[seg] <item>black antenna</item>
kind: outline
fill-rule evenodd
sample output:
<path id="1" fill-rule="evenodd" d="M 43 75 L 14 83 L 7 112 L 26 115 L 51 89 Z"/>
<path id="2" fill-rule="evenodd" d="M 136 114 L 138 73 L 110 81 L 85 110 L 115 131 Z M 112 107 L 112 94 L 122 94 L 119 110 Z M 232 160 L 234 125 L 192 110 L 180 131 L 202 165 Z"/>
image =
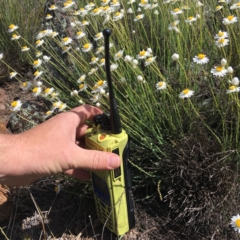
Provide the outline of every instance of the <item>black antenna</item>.
<path id="1" fill-rule="evenodd" d="M 104 29 L 103 31 L 105 46 L 105 63 L 106 73 L 109 91 L 109 95 L 110 111 L 110 115 L 111 133 L 114 134 L 119 134 L 122 132 L 122 128 L 120 118 L 116 101 L 114 94 L 111 77 L 110 64 L 110 59 L 109 42 L 109 38 L 111 34 L 111 30 L 109 29 Z"/>

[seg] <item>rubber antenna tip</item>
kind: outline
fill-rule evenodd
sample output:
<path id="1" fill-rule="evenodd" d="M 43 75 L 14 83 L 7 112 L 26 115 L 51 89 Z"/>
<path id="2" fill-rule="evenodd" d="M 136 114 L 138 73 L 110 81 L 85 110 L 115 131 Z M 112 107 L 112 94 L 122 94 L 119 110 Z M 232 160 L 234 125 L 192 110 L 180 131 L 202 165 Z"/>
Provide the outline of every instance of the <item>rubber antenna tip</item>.
<path id="1" fill-rule="evenodd" d="M 111 30 L 109 29 L 104 29 L 103 31 L 103 35 L 106 36 L 110 36 L 111 34 Z"/>

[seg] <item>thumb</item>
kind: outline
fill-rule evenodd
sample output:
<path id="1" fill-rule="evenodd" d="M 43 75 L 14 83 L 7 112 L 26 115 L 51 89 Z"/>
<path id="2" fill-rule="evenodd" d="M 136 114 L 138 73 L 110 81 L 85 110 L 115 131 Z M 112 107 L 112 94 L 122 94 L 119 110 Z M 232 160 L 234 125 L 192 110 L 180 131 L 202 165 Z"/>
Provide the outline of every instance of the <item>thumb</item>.
<path id="1" fill-rule="evenodd" d="M 109 152 L 105 152 L 101 151 L 84 149 L 79 147 L 76 147 L 76 144 L 75 147 L 75 151 L 71 152 L 73 153 L 72 158 L 73 165 L 71 168 L 75 169 L 82 168 L 92 170 L 111 170 L 116 168 L 120 166 L 121 162 L 120 157 L 116 154 Z"/>

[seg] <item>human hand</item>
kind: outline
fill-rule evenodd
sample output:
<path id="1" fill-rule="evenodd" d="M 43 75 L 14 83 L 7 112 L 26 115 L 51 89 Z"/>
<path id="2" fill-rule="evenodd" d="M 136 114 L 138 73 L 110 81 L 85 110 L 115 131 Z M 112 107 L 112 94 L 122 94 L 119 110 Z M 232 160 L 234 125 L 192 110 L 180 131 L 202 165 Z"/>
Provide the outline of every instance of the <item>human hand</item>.
<path id="1" fill-rule="evenodd" d="M 0 135 L 0 182 L 9 186 L 21 186 L 32 182 L 42 177 L 58 173 L 64 172 L 69 175 L 74 176 L 83 180 L 88 180 L 90 176 L 84 169 L 93 170 L 99 169 L 104 170 L 110 170 L 119 167 L 120 163 L 120 159 L 118 155 L 111 153 L 84 149 L 84 135 L 89 126 L 85 122 L 92 119 L 96 115 L 102 113 L 100 109 L 89 105 L 84 105 L 79 107 L 75 108 L 70 111 L 59 114 L 43 123 L 23 133 L 16 135 Z M 78 139 L 79 146 L 75 143 Z"/>

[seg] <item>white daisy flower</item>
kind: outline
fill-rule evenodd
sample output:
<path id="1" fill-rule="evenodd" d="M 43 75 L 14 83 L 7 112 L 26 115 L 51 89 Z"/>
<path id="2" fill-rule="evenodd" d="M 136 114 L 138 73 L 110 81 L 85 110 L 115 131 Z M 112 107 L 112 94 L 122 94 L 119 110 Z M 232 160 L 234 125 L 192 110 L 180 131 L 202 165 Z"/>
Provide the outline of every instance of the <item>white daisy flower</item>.
<path id="1" fill-rule="evenodd" d="M 103 52 L 104 50 L 104 46 L 102 46 L 98 48 L 96 52 L 96 54 L 99 54 Z"/>
<path id="2" fill-rule="evenodd" d="M 34 80 L 35 80 L 40 77 L 43 73 L 43 71 L 38 71 L 38 70 L 34 72 Z"/>
<path id="3" fill-rule="evenodd" d="M 13 34 L 11 40 L 14 41 L 12 40 L 17 40 L 21 37 L 19 35 L 15 34 Z"/>
<path id="4" fill-rule="evenodd" d="M 146 60 L 144 64 L 146 66 L 147 66 L 154 62 L 156 58 L 156 55 L 155 57 L 151 57 Z"/>
<path id="5" fill-rule="evenodd" d="M 124 57 L 124 61 L 127 62 L 131 62 L 133 58 L 129 55 L 127 55 Z"/>
<path id="6" fill-rule="evenodd" d="M 220 77 L 224 77 L 227 73 L 227 69 L 224 68 L 226 67 L 221 66 L 217 66 L 211 69 L 211 73 L 215 76 Z"/>
<path id="7" fill-rule="evenodd" d="M 81 83 L 79 86 L 79 92 L 81 92 L 87 89 L 87 84 L 85 83 Z"/>
<path id="8" fill-rule="evenodd" d="M 220 48 L 223 47 L 224 47 L 229 44 L 229 39 L 225 38 L 220 38 L 216 41 L 215 42 L 216 46 Z"/>
<path id="9" fill-rule="evenodd" d="M 54 31 L 53 33 L 52 31 L 51 37 L 53 37 L 53 38 L 59 35 L 59 33 Z"/>
<path id="10" fill-rule="evenodd" d="M 10 26 L 9 24 L 8 31 L 8 32 L 12 32 L 16 30 L 17 28 L 18 30 L 18 26 L 13 24 L 11 24 Z"/>
<path id="11" fill-rule="evenodd" d="M 29 51 L 31 49 L 29 47 L 25 46 L 24 45 L 21 49 L 22 52 Z"/>
<path id="12" fill-rule="evenodd" d="M 236 3 L 235 3 L 229 8 L 232 9 L 239 9 L 240 7 L 240 2 Z"/>
<path id="13" fill-rule="evenodd" d="M 54 92 L 54 88 L 46 88 L 44 92 L 44 96 L 46 96 L 50 95 Z"/>
<path id="14" fill-rule="evenodd" d="M 170 24 L 169 23 L 168 29 L 170 30 L 174 30 L 175 27 L 179 24 L 180 20 L 175 20 L 175 21 Z"/>
<path id="15" fill-rule="evenodd" d="M 109 4 L 110 2 L 110 0 L 101 0 L 101 5 L 104 6 Z"/>
<path id="16" fill-rule="evenodd" d="M 16 112 L 20 111 L 22 104 L 23 103 L 19 100 L 15 100 L 17 101 L 13 101 L 11 104 L 11 111 Z"/>
<path id="17" fill-rule="evenodd" d="M 99 63 L 101 63 L 98 65 L 102 66 L 105 66 L 105 58 L 101 58 L 103 59 L 100 59 Z"/>
<path id="18" fill-rule="evenodd" d="M 147 51 L 143 50 L 141 51 L 140 51 L 138 55 L 136 57 L 139 59 L 144 59 L 148 57 L 149 55 L 150 57 L 150 53 Z"/>
<path id="19" fill-rule="evenodd" d="M 49 20 L 53 18 L 54 17 L 50 14 L 47 14 L 45 18 L 45 19 Z"/>
<path id="20" fill-rule="evenodd" d="M 117 0 L 112 0 L 112 2 L 110 2 L 110 6 L 116 8 L 118 8 L 120 6 L 120 2 Z"/>
<path id="21" fill-rule="evenodd" d="M 101 94 L 97 94 L 93 95 L 93 98 L 89 99 L 94 103 L 100 100 L 102 96 Z"/>
<path id="22" fill-rule="evenodd" d="M 183 12 L 180 8 L 176 8 L 172 11 L 170 11 L 171 14 L 175 16 L 176 15 L 182 14 Z"/>
<path id="23" fill-rule="evenodd" d="M 89 10 L 82 8 L 80 8 L 79 12 L 81 16 L 81 17 L 85 17 L 88 13 Z"/>
<path id="24" fill-rule="evenodd" d="M 105 89 L 107 86 L 107 82 L 102 80 L 99 80 L 94 86 L 92 91 L 90 92 L 93 93 L 100 93 L 100 91 Z"/>
<path id="25" fill-rule="evenodd" d="M 185 21 L 185 22 L 190 24 L 195 21 L 197 20 L 197 18 L 192 16 L 188 17 Z"/>
<path id="26" fill-rule="evenodd" d="M 141 14 L 137 15 L 134 19 L 134 21 L 136 21 L 140 20 L 144 18 L 144 14 Z"/>
<path id="27" fill-rule="evenodd" d="M 238 86 L 239 85 L 239 81 L 238 77 L 235 77 L 231 80 L 229 80 L 229 84 L 230 83 L 235 86 Z"/>
<path id="28" fill-rule="evenodd" d="M 88 75 L 91 75 L 95 73 L 98 69 L 97 66 L 96 68 L 92 68 L 89 72 Z"/>
<path id="29" fill-rule="evenodd" d="M 16 72 L 10 72 L 10 74 L 9 78 L 11 79 L 15 77 L 18 73 Z"/>
<path id="30" fill-rule="evenodd" d="M 224 67 L 226 66 L 227 62 L 227 60 L 223 58 L 222 60 L 221 58 L 221 66 Z"/>
<path id="31" fill-rule="evenodd" d="M 32 87 L 32 83 L 30 82 L 23 82 L 21 85 L 21 89 L 24 90 L 28 90 Z"/>
<path id="32" fill-rule="evenodd" d="M 132 60 L 133 68 L 136 68 L 139 63 L 137 59 L 134 59 Z"/>
<path id="33" fill-rule="evenodd" d="M 219 5 L 215 7 L 215 11 L 218 11 L 222 9 L 224 7 L 220 5 Z"/>
<path id="34" fill-rule="evenodd" d="M 95 6 L 96 5 L 92 2 L 91 2 L 85 6 L 85 9 L 88 10 L 92 10 Z"/>
<path id="35" fill-rule="evenodd" d="M 45 55 L 44 54 L 43 59 L 45 62 L 49 62 L 51 58 L 51 57 Z"/>
<path id="36" fill-rule="evenodd" d="M 140 74 L 138 77 L 137 75 L 137 79 L 139 82 L 143 82 L 143 78 Z"/>
<path id="37" fill-rule="evenodd" d="M 110 70 L 113 71 L 114 71 L 118 68 L 118 64 L 111 64 L 110 66 Z"/>
<path id="38" fill-rule="evenodd" d="M 41 66 L 42 62 L 42 60 L 40 59 L 38 59 L 34 61 L 33 64 L 33 68 L 37 68 L 37 67 Z"/>
<path id="39" fill-rule="evenodd" d="M 156 86 L 157 90 L 163 90 L 167 88 L 167 86 L 166 82 L 162 81 L 161 81 L 157 83 Z"/>
<path id="40" fill-rule="evenodd" d="M 63 54 L 67 52 L 71 49 L 71 46 L 65 46 L 62 48 L 62 52 L 61 53 Z"/>
<path id="41" fill-rule="evenodd" d="M 67 10 L 73 6 L 74 4 L 75 6 L 75 2 L 73 1 L 68 1 L 63 4 L 63 8 L 61 9 L 66 10 Z"/>
<path id="42" fill-rule="evenodd" d="M 134 13 L 132 8 L 128 8 L 127 13 L 131 13 L 130 14 Z"/>
<path id="43" fill-rule="evenodd" d="M 213 37 L 216 39 L 224 38 L 228 38 L 228 32 L 224 31 L 221 31 L 221 30 Z"/>
<path id="44" fill-rule="evenodd" d="M 42 81 L 37 81 L 36 86 L 40 87 L 44 84 L 43 83 Z"/>
<path id="45" fill-rule="evenodd" d="M 132 4 L 137 1 L 135 0 L 130 0 L 126 3 L 128 4 Z"/>
<path id="46" fill-rule="evenodd" d="M 81 22 L 81 26 L 83 26 L 81 27 L 89 25 L 89 22 L 85 20 Z"/>
<path id="47" fill-rule="evenodd" d="M 233 24 L 234 23 L 238 22 L 238 17 L 236 17 L 233 15 L 229 15 L 229 16 L 223 19 L 222 23 L 225 25 Z"/>
<path id="48" fill-rule="evenodd" d="M 53 92 L 51 95 L 51 99 L 54 99 L 59 96 L 59 93 L 57 92 Z"/>
<path id="49" fill-rule="evenodd" d="M 51 12 L 53 10 L 57 10 L 57 6 L 53 4 L 54 5 L 52 5 L 48 8 Z"/>
<path id="50" fill-rule="evenodd" d="M 96 64 L 99 60 L 100 59 L 96 57 L 92 57 L 94 58 L 91 58 L 91 60 L 89 64 L 91 65 Z"/>
<path id="51" fill-rule="evenodd" d="M 40 95 L 42 91 L 42 87 L 35 87 L 32 91 L 34 96 L 36 97 Z"/>
<path id="52" fill-rule="evenodd" d="M 100 15 L 103 11 L 102 8 L 96 8 L 92 10 L 91 14 L 94 16 Z"/>
<path id="53" fill-rule="evenodd" d="M 178 61 L 180 57 L 179 54 L 175 53 L 171 56 L 171 57 L 173 61 Z"/>
<path id="54" fill-rule="evenodd" d="M 119 50 L 114 56 L 114 60 L 116 61 L 120 59 L 121 58 L 122 58 L 124 50 Z"/>
<path id="55" fill-rule="evenodd" d="M 209 62 L 209 58 L 204 54 L 201 53 L 199 54 L 193 58 L 193 61 L 197 63 L 198 64 L 202 64 L 200 65 L 205 64 Z"/>
<path id="56" fill-rule="evenodd" d="M 78 91 L 76 90 L 74 90 L 69 94 L 73 97 L 78 96 Z"/>
<path id="57" fill-rule="evenodd" d="M 196 7 L 200 7 L 203 6 L 203 2 L 202 4 L 199 0 L 198 2 L 197 0 Z"/>
<path id="58" fill-rule="evenodd" d="M 48 111 L 47 111 L 43 117 L 45 119 L 52 115 L 54 112 L 55 111 L 50 110 Z"/>
<path id="59" fill-rule="evenodd" d="M 42 54 L 42 52 L 38 51 L 37 53 L 36 51 L 36 56 L 37 58 L 41 56 Z"/>
<path id="60" fill-rule="evenodd" d="M 0 53 L 0 61 L 3 57 L 3 53 Z"/>
<path id="61" fill-rule="evenodd" d="M 228 90 L 226 92 L 227 94 L 235 92 L 239 92 L 240 91 L 240 87 L 238 87 L 234 85 L 233 85 L 231 86 L 230 86 Z M 240 233 L 240 229 L 239 227 L 239 231 Z M 239 226 L 240 228 L 240 225 Z"/>
<path id="62" fill-rule="evenodd" d="M 86 36 L 86 33 L 82 32 L 84 31 L 79 31 L 75 34 L 77 35 L 73 38 L 78 39 L 80 39 Z"/>
<path id="63" fill-rule="evenodd" d="M 227 69 L 227 73 L 230 74 L 232 74 L 234 71 L 232 67 L 230 65 Z"/>
<path id="64" fill-rule="evenodd" d="M 109 23 L 110 18 L 110 15 L 107 14 L 104 19 L 103 24 L 104 26 L 108 21 Z"/>
<path id="65" fill-rule="evenodd" d="M 96 107 L 100 107 L 101 105 L 98 101 L 96 104 Z"/>
<path id="66" fill-rule="evenodd" d="M 62 39 L 62 44 L 65 46 L 71 44 L 73 40 L 71 39 L 73 38 L 67 37 L 66 37 Z"/>
<path id="67" fill-rule="evenodd" d="M 183 99 L 186 98 L 190 98 L 194 93 L 194 91 L 187 88 L 183 90 L 179 95 L 179 97 Z"/>
<path id="68" fill-rule="evenodd" d="M 94 37 L 95 42 L 96 41 L 102 39 L 103 37 L 103 36 L 102 32 L 97 33 Z"/>
<path id="69" fill-rule="evenodd" d="M 84 75 L 81 75 L 77 81 L 77 83 L 80 83 L 84 81 L 86 77 L 86 74 L 82 74 Z"/>
<path id="70" fill-rule="evenodd" d="M 58 108 L 59 111 L 62 111 L 67 108 L 67 105 L 65 103 L 61 103 Z"/>
<path id="71" fill-rule="evenodd" d="M 54 102 L 53 105 L 53 110 L 56 109 L 60 108 L 58 107 L 63 103 L 60 101 L 56 101 L 58 102 Z"/>
<path id="72" fill-rule="evenodd" d="M 91 43 L 87 43 L 83 45 L 82 50 L 84 52 L 88 52 L 92 50 L 93 46 Z"/>
<path id="73" fill-rule="evenodd" d="M 75 11 L 73 14 L 75 16 L 76 16 L 80 15 L 80 11 L 76 10 Z"/>
<path id="74" fill-rule="evenodd" d="M 39 32 L 36 38 L 36 39 L 40 39 L 46 36 L 47 30 L 43 30 Z"/>
<path id="75" fill-rule="evenodd" d="M 124 12 L 116 12 L 113 16 L 113 21 L 117 21 L 123 18 L 124 16 Z"/>

